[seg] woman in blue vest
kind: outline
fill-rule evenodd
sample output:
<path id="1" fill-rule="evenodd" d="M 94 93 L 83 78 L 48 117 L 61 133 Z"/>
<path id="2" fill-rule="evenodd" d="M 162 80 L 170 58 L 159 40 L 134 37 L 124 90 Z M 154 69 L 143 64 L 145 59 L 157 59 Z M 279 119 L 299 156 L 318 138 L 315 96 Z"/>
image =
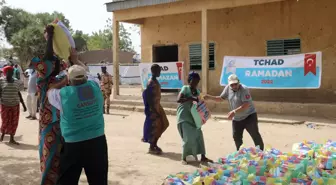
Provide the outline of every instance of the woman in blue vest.
<path id="1" fill-rule="evenodd" d="M 92 76 L 88 76 L 85 68 L 81 65 L 72 65 L 68 71 L 67 78 L 56 84 L 48 91 L 48 98 L 50 103 L 60 111 L 60 126 L 62 135 L 65 141 L 63 151 L 61 152 L 60 171 L 58 185 L 67 185 L 78 184 L 79 179 L 83 168 L 84 168 L 89 185 L 107 185 L 108 167 L 108 158 L 107 143 L 104 130 L 103 103 L 104 101 L 99 85 Z M 69 82 L 69 86 L 63 86 Z M 76 64 L 76 60 L 72 62 Z"/>

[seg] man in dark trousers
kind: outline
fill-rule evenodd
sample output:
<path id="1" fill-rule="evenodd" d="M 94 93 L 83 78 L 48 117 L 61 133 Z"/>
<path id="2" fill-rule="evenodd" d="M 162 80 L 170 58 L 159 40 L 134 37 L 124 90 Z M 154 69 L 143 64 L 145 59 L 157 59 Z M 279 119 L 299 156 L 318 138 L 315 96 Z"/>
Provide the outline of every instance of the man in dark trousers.
<path id="1" fill-rule="evenodd" d="M 261 151 L 264 149 L 264 145 L 263 140 L 259 132 L 258 125 L 258 119 L 255 107 L 254 106 L 251 95 L 248 89 L 245 85 L 241 84 L 238 78 L 234 73 L 228 77 L 228 85 L 224 89 L 221 95 L 217 96 L 205 95 L 203 99 L 207 100 L 222 101 L 227 98 L 230 106 L 230 111 L 228 114 L 228 119 L 232 120 L 233 136 L 237 151 L 243 143 L 243 133 L 245 129 L 249 133 L 253 140 L 255 145 L 260 147 Z"/>
<path id="2" fill-rule="evenodd" d="M 93 185 L 108 185 L 108 156 L 107 143 L 105 135 L 105 126 L 103 114 L 103 97 L 99 85 L 91 75 L 87 74 L 85 66 L 76 64 L 71 66 L 68 71 L 67 78 L 56 84 L 48 90 L 48 99 L 51 105 L 60 110 L 60 127 L 65 143 L 61 153 L 60 168 L 60 173 L 57 185 L 77 185 L 83 168 L 84 169 L 88 180 L 88 184 Z M 69 86 L 63 86 L 68 83 L 69 81 Z"/>

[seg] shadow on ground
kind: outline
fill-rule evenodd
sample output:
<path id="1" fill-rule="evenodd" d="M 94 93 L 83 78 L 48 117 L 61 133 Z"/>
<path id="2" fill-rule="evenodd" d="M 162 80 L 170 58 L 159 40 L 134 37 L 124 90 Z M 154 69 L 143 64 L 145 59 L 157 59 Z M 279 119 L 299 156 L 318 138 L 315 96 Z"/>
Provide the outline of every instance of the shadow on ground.
<path id="1" fill-rule="evenodd" d="M 121 185 L 121 182 L 119 181 L 114 181 L 108 180 L 108 185 Z M 88 184 L 86 178 L 84 179 L 80 179 L 80 183 Z"/>
<path id="2" fill-rule="evenodd" d="M 18 150 L 38 150 L 38 145 L 24 144 L 26 143 L 20 143 L 20 145 L 10 144 L 12 143 L 7 143 L 5 144 L 11 148 Z"/>
<path id="3" fill-rule="evenodd" d="M 165 158 L 175 161 L 177 161 L 181 162 L 182 156 L 182 154 L 181 153 L 169 152 L 165 152 L 160 155 L 152 155 L 155 156 Z M 193 166 L 197 168 L 201 167 L 200 166 L 200 162 L 193 160 L 192 161 L 188 160 L 188 165 Z"/>
<path id="4" fill-rule="evenodd" d="M 108 116 L 116 116 L 127 117 L 130 115 L 116 113 L 111 113 L 109 114 L 105 114 Z"/>
<path id="5" fill-rule="evenodd" d="M 22 139 L 23 135 L 18 135 L 20 136 L 14 136 L 14 139 L 17 141 L 22 141 Z M 4 142 L 6 142 L 10 140 L 10 136 L 9 135 L 5 135 L 3 141 Z"/>
<path id="6" fill-rule="evenodd" d="M 122 179 L 127 178 L 131 177 L 129 176 L 133 176 L 137 177 L 142 176 L 142 172 L 141 174 L 138 170 L 130 170 L 126 169 L 122 172 L 119 172 L 115 173 L 116 175 Z"/>
<path id="7" fill-rule="evenodd" d="M 40 165 L 39 161 L 35 158 L 28 157 L 24 158 L 13 157 L 9 156 L 0 156 L 0 161 L 2 161 L 2 163 L 0 163 L 0 174 L 1 184 L 5 184 L 26 185 L 35 185 L 40 183 L 40 168 L 39 170 Z M 27 182 L 27 179 L 29 179 L 29 182 Z"/>

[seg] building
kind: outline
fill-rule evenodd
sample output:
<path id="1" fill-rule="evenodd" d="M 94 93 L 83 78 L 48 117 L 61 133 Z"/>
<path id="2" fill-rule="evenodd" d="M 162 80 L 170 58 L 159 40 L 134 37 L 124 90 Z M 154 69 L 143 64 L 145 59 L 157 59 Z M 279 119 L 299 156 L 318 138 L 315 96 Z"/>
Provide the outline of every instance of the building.
<path id="1" fill-rule="evenodd" d="M 224 89 L 219 84 L 224 55 L 237 56 L 253 56 L 282 55 L 322 51 L 323 59 L 323 71 L 321 88 L 314 90 L 261 90 L 253 89 L 252 93 L 255 100 L 266 101 L 272 101 L 330 103 L 336 103 L 336 76 L 334 72 L 336 65 L 336 34 L 332 34 L 336 29 L 336 24 L 332 17 L 335 15 L 336 0 L 330 0 L 119 0 L 106 4 L 107 12 L 113 12 L 114 33 L 119 32 L 118 22 L 127 22 L 141 25 L 141 57 L 143 62 L 185 61 L 186 70 L 199 70 L 202 78 L 202 91 L 217 95 Z M 117 46 L 119 41 L 118 35 L 114 34 L 113 46 Z M 115 86 L 114 96 L 119 94 L 119 87 Z M 114 55 L 114 63 L 118 64 L 118 56 Z M 275 45 L 280 46 L 275 50 L 270 50 Z M 118 68 L 113 69 L 118 73 Z M 114 53 L 118 48 L 114 47 Z"/>
<path id="2" fill-rule="evenodd" d="M 98 64 L 102 61 L 109 63 L 112 63 L 113 54 L 111 49 L 106 49 L 102 50 L 95 50 L 87 51 L 79 53 L 79 60 L 87 64 Z M 119 63 L 124 64 L 126 64 L 133 63 L 133 59 L 134 53 L 131 52 L 119 51 Z"/>

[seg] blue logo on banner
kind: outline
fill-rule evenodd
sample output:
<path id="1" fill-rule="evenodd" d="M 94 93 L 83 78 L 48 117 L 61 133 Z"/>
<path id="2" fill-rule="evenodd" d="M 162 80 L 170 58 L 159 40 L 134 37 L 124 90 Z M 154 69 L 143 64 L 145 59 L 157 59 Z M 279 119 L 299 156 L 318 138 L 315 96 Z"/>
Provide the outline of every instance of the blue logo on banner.
<path id="1" fill-rule="evenodd" d="M 179 79 L 179 76 L 177 72 L 175 73 L 161 73 L 160 78 L 159 76 L 158 80 L 160 83 L 162 89 L 181 89 L 183 85 L 183 81 Z M 143 79 L 143 83 L 144 88 L 146 88 L 148 81 L 151 77 L 151 74 L 148 74 L 148 77 Z"/>

